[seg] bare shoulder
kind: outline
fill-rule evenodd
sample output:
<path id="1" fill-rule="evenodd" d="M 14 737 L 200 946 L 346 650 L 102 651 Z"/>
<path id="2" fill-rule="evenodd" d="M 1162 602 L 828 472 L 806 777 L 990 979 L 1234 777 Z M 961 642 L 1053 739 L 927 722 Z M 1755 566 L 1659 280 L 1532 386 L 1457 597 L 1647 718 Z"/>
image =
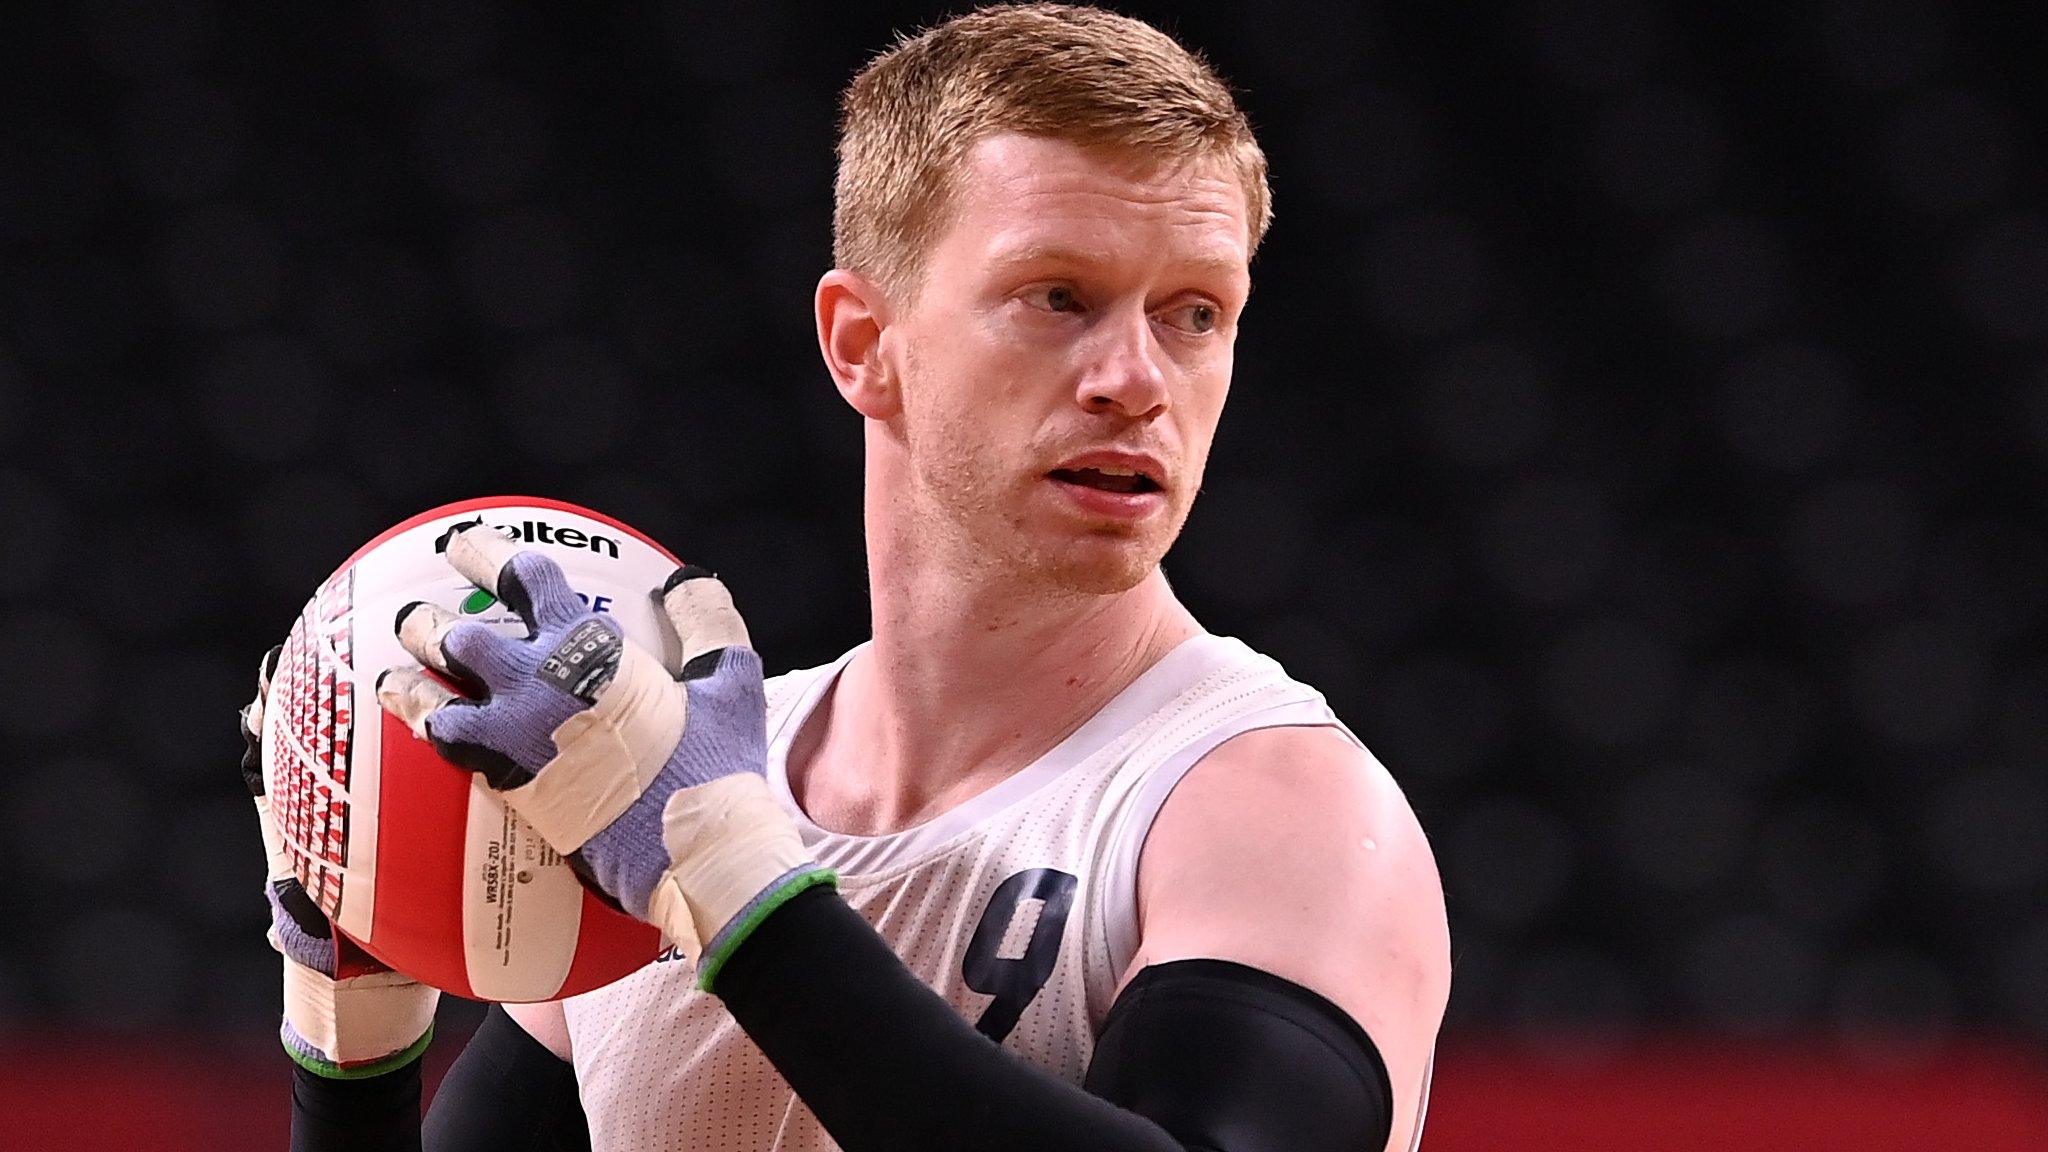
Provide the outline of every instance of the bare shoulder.
<path id="1" fill-rule="evenodd" d="M 510 1017 L 552 1053 L 565 1061 L 571 1060 L 571 1043 L 564 1010 L 560 1000 L 523 1004 L 507 1003 L 502 1006 Z"/>
<path id="2" fill-rule="evenodd" d="M 1425 952 L 1411 959 L 1448 969 L 1441 883 L 1430 846 L 1405 796 L 1378 760 L 1334 727 L 1281 727 L 1244 732 L 1220 745 L 1188 772 L 1161 809 L 1141 852 L 1139 875 L 1142 951 L 1155 960 L 1179 940 L 1232 948 L 1237 960 L 1271 959 L 1276 973 L 1300 979 L 1282 968 L 1329 970 L 1340 978 L 1359 970 L 1360 954 L 1340 945 L 1395 935 Z M 1335 945 L 1327 957 L 1301 946 L 1315 940 Z M 1309 984 L 1342 1003 L 1343 991 Z"/>
<path id="3" fill-rule="evenodd" d="M 1174 791 L 1161 815 L 1231 817 L 1226 824 L 1264 823 L 1266 831 L 1357 833 L 1347 848 L 1363 849 L 1361 859 L 1377 862 L 1376 873 L 1402 865 L 1428 864 L 1434 880 L 1433 859 L 1418 821 L 1394 778 L 1371 753 L 1334 726 L 1287 726 L 1250 730 L 1229 739 L 1205 756 Z M 1338 841 L 1331 839 L 1324 846 L 1335 850 Z"/>
<path id="4" fill-rule="evenodd" d="M 1322 994 L 1362 1025 L 1386 1061 L 1396 1095 L 1395 1148 L 1412 1129 L 1449 990 L 1449 945 L 1441 883 L 1430 846 L 1405 796 L 1378 760 L 1334 727 L 1282 727 L 1245 732 L 1218 746 L 1189 772 L 1164 804 L 1141 851 L 1139 867 L 1140 946 L 1127 978 L 1146 965 L 1191 958 L 1228 959 L 1270 972 Z"/>

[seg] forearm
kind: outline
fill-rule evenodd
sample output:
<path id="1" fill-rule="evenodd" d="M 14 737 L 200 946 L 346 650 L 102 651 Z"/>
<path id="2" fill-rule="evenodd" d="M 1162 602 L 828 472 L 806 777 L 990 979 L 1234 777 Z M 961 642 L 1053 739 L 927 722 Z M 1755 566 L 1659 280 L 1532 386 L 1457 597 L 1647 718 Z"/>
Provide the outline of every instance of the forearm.
<path id="1" fill-rule="evenodd" d="M 881 939 L 832 890 L 816 889 L 798 896 L 766 920 L 730 959 L 714 987 L 736 1019 L 846 1151 L 967 1148 L 1024 1152 L 1185 1152 L 1186 1147 L 1156 1123 L 1047 1074 L 981 1035 L 902 965 Z"/>
<path id="2" fill-rule="evenodd" d="M 345 1080 L 322 1077 L 294 1063 L 290 1152 L 421 1152 L 420 1108 L 422 1092 L 421 1060 L 415 1060 L 401 1068 L 368 1078 Z"/>

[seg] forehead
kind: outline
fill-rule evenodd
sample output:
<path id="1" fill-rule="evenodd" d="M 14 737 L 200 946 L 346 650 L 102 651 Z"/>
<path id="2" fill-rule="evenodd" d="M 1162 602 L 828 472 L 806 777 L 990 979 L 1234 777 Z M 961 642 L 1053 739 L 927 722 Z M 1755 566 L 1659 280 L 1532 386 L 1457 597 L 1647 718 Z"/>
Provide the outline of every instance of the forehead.
<path id="1" fill-rule="evenodd" d="M 951 221 L 940 247 L 965 246 L 981 258 L 1073 246 L 1102 248 L 1108 252 L 1171 250 L 1175 255 L 1243 267 L 1249 260 L 1248 206 L 1237 172 L 1225 156 L 1212 155 L 1180 160 L 1086 146 L 1070 141 L 1011 133 L 983 139 L 970 148 L 953 176 Z"/>

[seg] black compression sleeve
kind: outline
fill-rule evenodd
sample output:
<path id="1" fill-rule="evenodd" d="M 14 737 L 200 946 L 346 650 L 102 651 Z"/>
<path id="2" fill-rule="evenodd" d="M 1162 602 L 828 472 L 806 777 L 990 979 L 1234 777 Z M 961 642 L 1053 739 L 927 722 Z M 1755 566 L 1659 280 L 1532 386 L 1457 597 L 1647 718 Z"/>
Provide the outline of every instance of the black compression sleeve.
<path id="1" fill-rule="evenodd" d="M 1296 1060 L 1332 1060 L 1313 1043 L 1271 1042 L 1278 1030 L 1239 1026 L 1213 1068 L 1189 1078 L 1184 1067 L 1162 1062 L 1156 1076 L 1126 1064 L 1158 1036 L 1150 1005 L 1129 1015 L 1146 1025 L 1121 1041 L 1104 1074 L 1106 1088 L 1127 1092 L 1130 1108 L 1058 1080 L 987 1039 L 907 970 L 875 932 L 830 889 L 817 888 L 797 896 L 768 917 L 727 961 L 714 987 L 734 1016 L 846 1151 L 976 1149 L 988 1152 L 1183 1152 L 1194 1147 L 1225 1152 L 1319 1152 L 1325 1144 L 1297 1142 L 1298 1121 L 1264 1127 L 1263 1107 L 1246 1105 L 1231 1114 L 1245 1122 L 1211 1144 L 1186 1144 L 1168 1128 L 1203 1114 L 1198 1094 L 1215 1090 L 1219 1069 L 1236 1068 L 1256 1084 L 1293 1074 Z M 1281 1065 L 1267 1074 L 1252 1074 L 1268 1061 Z M 1207 1128 L 1197 1123 L 1187 1131 L 1206 1139 Z M 1173 998 L 1160 997 L 1162 1008 L 1176 1013 Z"/>
<path id="2" fill-rule="evenodd" d="M 1191 1148 L 1238 1149 L 1247 1133 L 1260 1133 L 1258 1145 L 1312 1152 L 1344 1152 L 1385 1148 L 1391 1129 L 1391 1089 L 1383 1060 L 1361 1027 L 1340 1008 L 1307 988 L 1248 966 L 1219 960 L 1185 960 L 1147 967 L 1128 984 L 1106 1018 L 1085 1080 L 1087 1090 L 1156 1120 Z"/>
<path id="3" fill-rule="evenodd" d="M 590 1138 L 572 1066 L 545 1047 L 498 1006 L 493 1005 L 438 1088 L 424 1125 L 424 1148 L 429 1152 L 589 1152 Z"/>
<path id="4" fill-rule="evenodd" d="M 1125 1152 L 1182 1152 L 1182 1146 L 1157 1125 L 1036 1069 L 978 1032 L 908 970 L 867 923 L 828 886 L 801 892 L 766 918 L 727 960 L 713 990 L 846 1152 L 969 1149 L 1063 1152 L 1082 1149 Z"/>
<path id="5" fill-rule="evenodd" d="M 423 1059 L 382 1075 L 356 1080 L 329 1079 L 294 1066 L 291 1152 L 422 1152 L 423 1147 L 431 1152 L 588 1152 L 588 1132 L 571 1067 L 541 1045 L 499 1007 L 493 1006 L 440 1084 L 423 1129 L 420 1113 Z"/>
<path id="6" fill-rule="evenodd" d="M 404 1067 L 372 1077 L 355 1080 L 329 1079 L 293 1064 L 291 1152 L 420 1152 L 421 1059 L 415 1059 Z"/>

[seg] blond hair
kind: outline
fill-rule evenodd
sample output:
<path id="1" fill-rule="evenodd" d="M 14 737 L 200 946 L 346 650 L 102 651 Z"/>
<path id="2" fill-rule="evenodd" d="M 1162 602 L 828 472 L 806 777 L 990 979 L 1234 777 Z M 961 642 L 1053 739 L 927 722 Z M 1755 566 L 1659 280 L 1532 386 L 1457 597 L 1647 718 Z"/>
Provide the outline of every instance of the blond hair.
<path id="1" fill-rule="evenodd" d="M 1035 3 L 984 7 L 900 40 L 858 72 L 843 94 L 834 213 L 834 262 L 899 290 L 915 293 L 927 249 L 946 227 L 957 168 L 972 145 L 994 134 L 1016 132 L 1182 160 L 1221 156 L 1233 162 L 1247 201 L 1250 249 L 1263 238 L 1271 217 L 1265 158 L 1228 87 L 1202 58 L 1145 22 L 1091 7 Z"/>

